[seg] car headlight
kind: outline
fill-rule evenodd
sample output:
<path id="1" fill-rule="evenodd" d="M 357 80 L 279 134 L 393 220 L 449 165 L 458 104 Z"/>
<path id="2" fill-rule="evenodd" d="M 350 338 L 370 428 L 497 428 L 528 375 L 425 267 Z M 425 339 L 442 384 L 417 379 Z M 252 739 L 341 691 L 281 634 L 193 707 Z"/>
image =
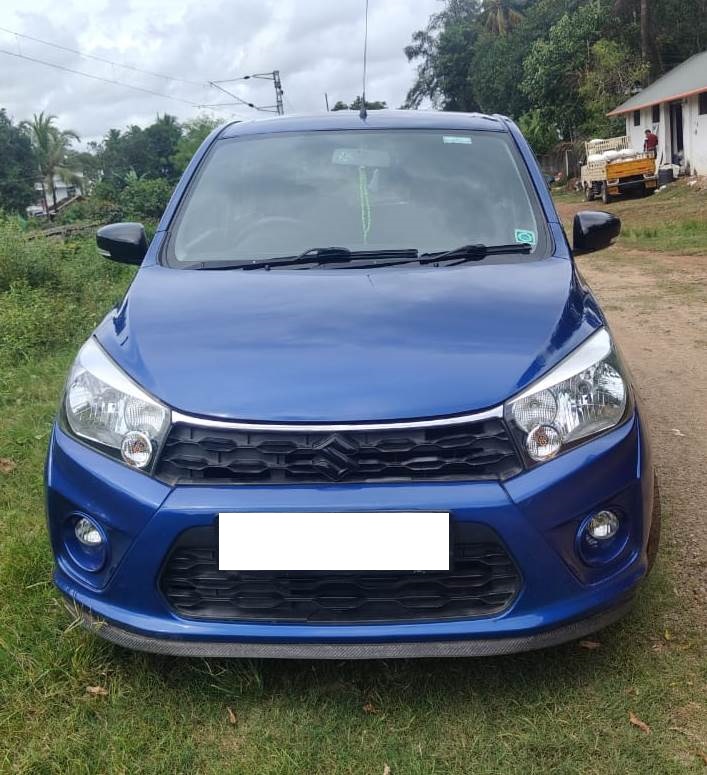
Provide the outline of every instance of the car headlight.
<path id="1" fill-rule="evenodd" d="M 583 440 L 616 426 L 625 415 L 629 394 L 628 384 L 618 355 L 606 330 L 602 328 L 590 337 L 564 360 L 536 383 L 506 404 L 505 411 L 506 419 L 530 460 L 536 462 L 546 461 Z"/>
<path id="2" fill-rule="evenodd" d="M 121 460 L 134 468 L 149 469 L 169 426 L 169 410 L 142 390 L 110 360 L 92 337 L 81 349 L 72 367 L 67 381 L 63 404 L 66 423 L 71 433 L 108 454 Z"/>

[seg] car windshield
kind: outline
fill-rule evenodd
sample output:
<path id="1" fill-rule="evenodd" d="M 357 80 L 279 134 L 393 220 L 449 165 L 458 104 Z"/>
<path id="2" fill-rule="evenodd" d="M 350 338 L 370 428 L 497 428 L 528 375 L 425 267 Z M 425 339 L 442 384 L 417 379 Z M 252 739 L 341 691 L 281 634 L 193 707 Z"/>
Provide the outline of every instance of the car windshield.
<path id="1" fill-rule="evenodd" d="M 491 131 L 387 130 L 320 131 L 265 134 L 217 141 L 192 184 L 176 220 L 168 250 L 168 263 L 179 266 L 260 261 L 333 246 L 369 256 L 377 251 L 416 250 L 419 254 L 449 251 L 468 244 L 493 246 L 529 243 L 536 253 L 545 240 L 537 199 L 509 133 Z M 511 254 L 508 260 L 528 260 L 527 254 Z"/>

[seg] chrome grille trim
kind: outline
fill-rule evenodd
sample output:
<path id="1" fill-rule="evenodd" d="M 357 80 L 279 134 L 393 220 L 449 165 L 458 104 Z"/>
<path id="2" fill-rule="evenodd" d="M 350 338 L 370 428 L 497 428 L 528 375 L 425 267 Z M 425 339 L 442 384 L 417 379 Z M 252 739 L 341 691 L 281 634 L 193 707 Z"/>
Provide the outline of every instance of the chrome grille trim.
<path id="1" fill-rule="evenodd" d="M 372 431 L 414 429 L 449 426 L 503 417 L 503 404 L 481 412 L 424 420 L 384 422 L 354 423 L 283 423 L 249 422 L 210 419 L 186 414 L 172 409 L 171 416 L 172 426 L 179 423 L 208 428 L 216 428 L 247 431 L 319 432 Z"/>

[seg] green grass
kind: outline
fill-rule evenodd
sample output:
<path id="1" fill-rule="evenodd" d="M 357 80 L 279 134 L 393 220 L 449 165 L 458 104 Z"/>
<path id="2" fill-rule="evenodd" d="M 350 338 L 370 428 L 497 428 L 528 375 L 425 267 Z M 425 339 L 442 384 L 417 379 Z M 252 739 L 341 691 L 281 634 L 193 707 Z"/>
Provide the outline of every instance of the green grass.
<path id="1" fill-rule="evenodd" d="M 617 243 L 621 246 L 640 250 L 691 255 L 704 255 L 707 251 L 707 190 L 701 190 L 680 180 L 647 198 L 618 197 L 606 206 L 600 202 L 586 203 L 587 209 L 606 209 L 619 216 L 623 221 L 622 233 Z M 552 193 L 558 204 L 583 204 L 581 193 L 557 191 Z M 567 228 L 571 227 L 570 218 L 565 223 Z"/>
<path id="2" fill-rule="evenodd" d="M 35 250 L 61 262 L 45 278 L 25 286 L 52 292 L 50 305 L 74 304 L 76 312 L 67 322 L 61 317 L 61 337 L 48 337 L 41 327 L 0 341 L 5 357 L 0 386 L 0 457 L 14 462 L 15 468 L 0 479 L 0 773 L 50 774 L 119 773 L 279 774 L 382 773 L 387 763 L 393 775 L 472 773 L 598 775 L 703 773 L 705 665 L 700 650 L 700 636 L 673 590 L 672 569 L 676 559 L 667 548 L 628 619 L 599 635 L 600 649 L 588 650 L 572 644 L 542 652 L 493 659 L 326 663 L 238 660 L 179 660 L 128 652 L 105 643 L 76 626 L 50 582 L 51 558 L 45 529 L 41 471 L 50 428 L 64 377 L 77 345 L 125 288 L 131 273 L 94 257 L 89 240 L 64 255 L 61 246 L 24 248 L 27 261 Z M 0 304 L 20 314 L 23 299 L 11 295 L 12 280 L 0 294 Z M 648 735 L 629 723 L 631 711 L 652 728 Z M 104 686 L 107 696 L 90 696 L 88 686 Z M 229 723 L 228 707 L 236 714 L 236 724 Z M 663 520 L 670 530 L 670 503 Z M 0 241 L 0 261 L 9 254 Z M 28 268 L 12 270 L 26 278 Z"/>
<path id="3" fill-rule="evenodd" d="M 661 221 L 658 225 L 653 226 L 629 227 L 623 230 L 622 243 L 628 247 L 635 247 L 645 250 L 651 250 L 670 253 L 691 254 L 704 254 L 707 250 L 707 220 L 699 220 L 691 218 L 687 218 L 670 222 Z"/>

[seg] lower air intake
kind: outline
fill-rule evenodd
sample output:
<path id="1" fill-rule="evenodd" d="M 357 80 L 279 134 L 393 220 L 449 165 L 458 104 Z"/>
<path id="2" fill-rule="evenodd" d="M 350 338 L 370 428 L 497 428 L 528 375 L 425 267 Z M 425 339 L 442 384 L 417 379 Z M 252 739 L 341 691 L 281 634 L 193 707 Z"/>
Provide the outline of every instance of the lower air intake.
<path id="1" fill-rule="evenodd" d="M 196 619 L 325 624 L 432 620 L 479 617 L 499 614 L 511 604 L 520 589 L 521 579 L 513 561 L 492 530 L 477 524 L 454 523 L 450 572 L 243 572 L 218 570 L 217 527 L 193 528 L 183 533 L 172 548 L 161 577 L 161 589 L 172 608 L 181 616 Z"/>

